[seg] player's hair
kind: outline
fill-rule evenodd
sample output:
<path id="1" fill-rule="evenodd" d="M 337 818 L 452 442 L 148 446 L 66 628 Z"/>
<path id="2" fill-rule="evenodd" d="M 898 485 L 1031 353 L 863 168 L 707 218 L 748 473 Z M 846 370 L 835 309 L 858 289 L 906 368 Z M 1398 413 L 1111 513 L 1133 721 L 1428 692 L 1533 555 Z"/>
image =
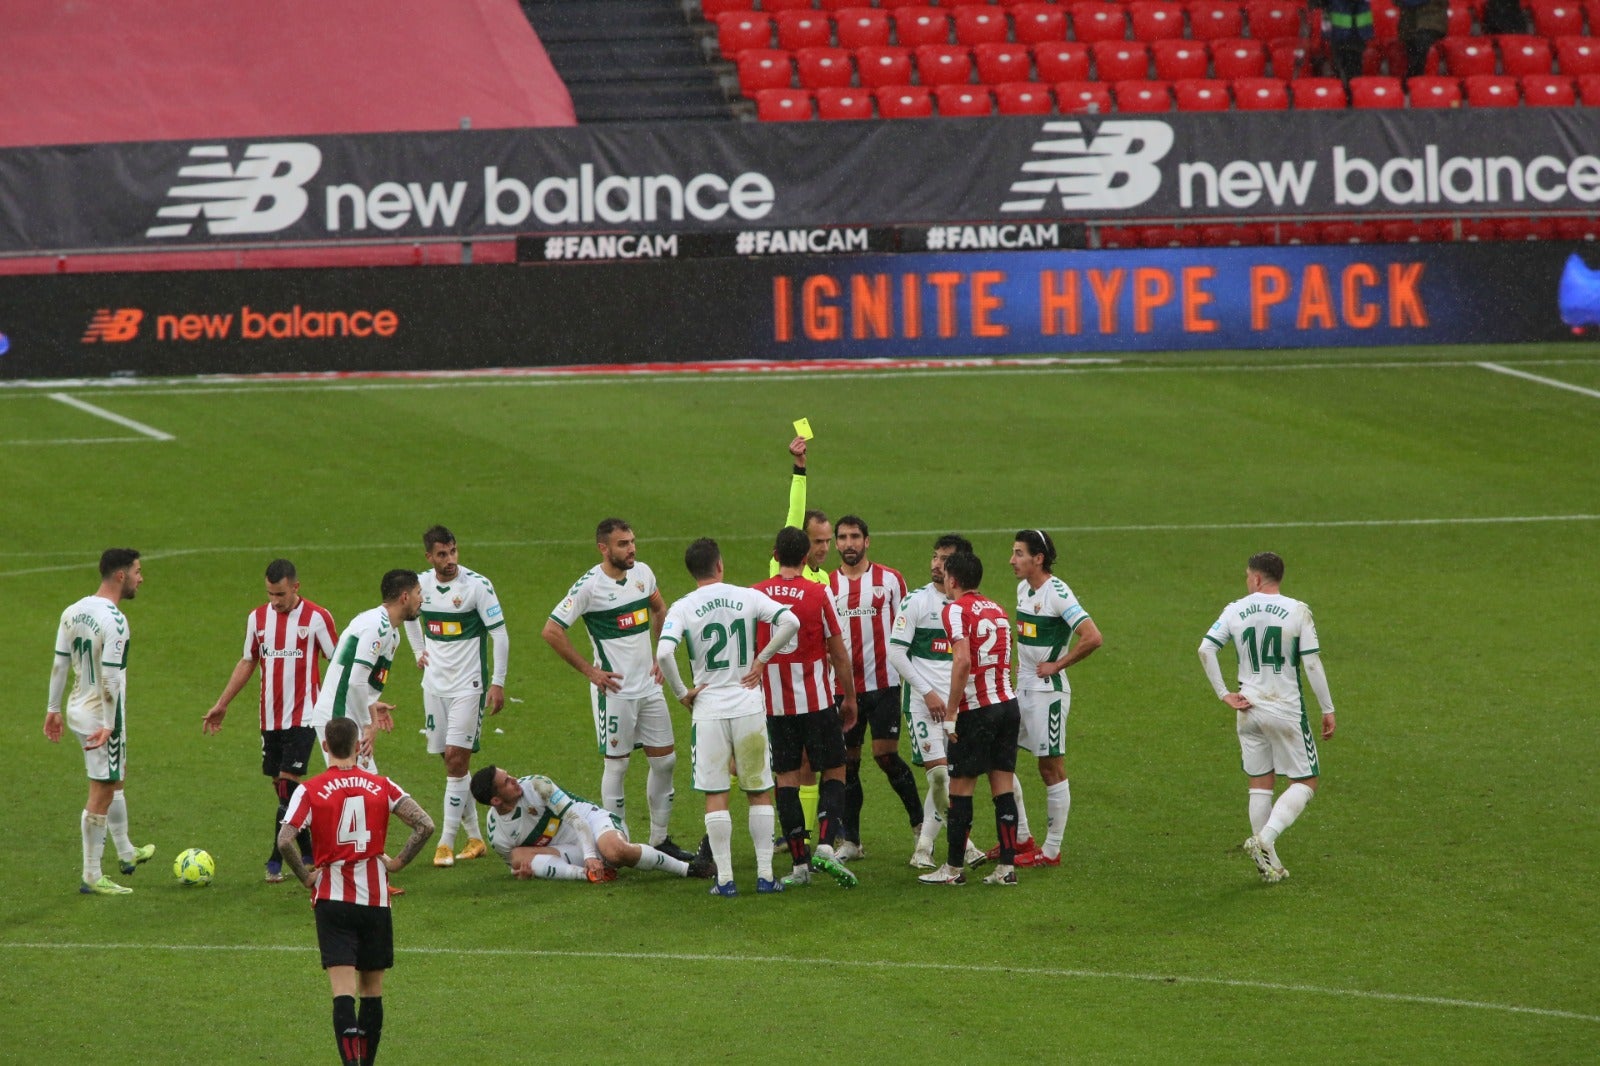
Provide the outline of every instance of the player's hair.
<path id="1" fill-rule="evenodd" d="M 1247 562 L 1248 569 L 1260 574 L 1273 583 L 1281 583 L 1285 569 L 1283 558 L 1272 552 L 1262 552 L 1251 556 Z"/>
<path id="2" fill-rule="evenodd" d="M 858 529 L 863 537 L 870 536 L 867 522 L 858 515 L 848 514 L 839 518 L 835 525 L 835 532 L 845 526 L 852 526 Z"/>
<path id="3" fill-rule="evenodd" d="M 779 531 L 775 539 L 774 556 L 780 567 L 799 567 L 805 559 L 810 547 L 809 541 L 805 533 L 796 527 L 786 526 Z"/>
<path id="4" fill-rule="evenodd" d="M 141 556 L 139 551 L 131 548 L 114 548 L 103 551 L 99 564 L 99 571 L 102 579 L 108 578 L 117 571 L 129 569 Z"/>
<path id="5" fill-rule="evenodd" d="M 1057 558 L 1057 552 L 1052 540 L 1046 532 L 1038 529 L 1019 530 L 1013 539 L 1023 545 L 1030 556 L 1044 556 L 1043 570 L 1047 573 L 1051 573 L 1053 564 Z"/>
<path id="6" fill-rule="evenodd" d="M 933 546 L 935 552 L 948 548 L 956 552 L 969 554 L 973 552 L 973 546 L 967 538 L 955 533 L 949 533 L 938 538 Z"/>
<path id="7" fill-rule="evenodd" d="M 394 569 L 385 573 L 381 582 L 381 590 L 382 602 L 386 604 L 393 602 L 420 584 L 416 572 L 408 569 Z"/>
<path id="8" fill-rule="evenodd" d="M 482 767 L 473 774 L 470 783 L 470 790 L 473 797 L 479 804 L 489 805 L 494 798 L 495 792 L 494 783 L 499 769 L 493 764 L 489 764 Z"/>
<path id="9" fill-rule="evenodd" d="M 434 525 L 426 530 L 422 537 L 425 553 L 431 553 L 435 546 L 442 544 L 448 545 L 456 543 L 456 537 L 448 528 L 442 525 Z"/>
<path id="10" fill-rule="evenodd" d="M 596 543 L 606 543 L 613 532 L 620 531 L 632 531 L 631 525 L 622 518 L 614 517 L 604 518 L 596 527 Z"/>
<path id="11" fill-rule="evenodd" d="M 814 522 L 821 523 L 826 523 L 829 521 L 825 512 L 815 509 L 808 509 L 804 512 L 803 521 L 803 530 L 808 530 L 810 525 Z"/>
<path id="12" fill-rule="evenodd" d="M 714 575 L 717 563 L 721 558 L 720 549 L 716 541 L 710 538 L 700 538 L 689 545 L 685 552 L 684 559 L 685 565 L 692 578 L 699 580 L 710 578 Z"/>
<path id="13" fill-rule="evenodd" d="M 324 736 L 330 756 L 340 759 L 348 758 L 354 753 L 359 739 L 359 728 L 353 719 L 345 717 L 331 719 L 325 727 Z"/>
<path id="14" fill-rule="evenodd" d="M 944 561 L 944 569 L 947 583 L 952 580 L 962 589 L 966 591 L 977 590 L 981 585 L 983 574 L 983 566 L 980 559 L 971 551 L 957 551 Z"/>
<path id="15" fill-rule="evenodd" d="M 289 560 L 282 557 L 269 562 L 265 572 L 265 580 L 269 583 L 275 584 L 286 579 L 293 581 L 297 576 L 296 566 Z"/>

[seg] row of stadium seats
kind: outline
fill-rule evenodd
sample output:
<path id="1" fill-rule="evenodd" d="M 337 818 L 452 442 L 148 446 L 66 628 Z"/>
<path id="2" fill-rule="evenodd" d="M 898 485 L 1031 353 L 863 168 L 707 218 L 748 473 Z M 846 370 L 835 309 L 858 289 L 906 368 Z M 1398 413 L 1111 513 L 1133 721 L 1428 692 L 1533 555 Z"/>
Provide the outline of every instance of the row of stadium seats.
<path id="1" fill-rule="evenodd" d="M 1600 218 L 1505 218 L 1501 219 L 1342 221 L 1275 223 L 1210 223 L 1190 225 L 1108 226 L 1098 228 L 1098 247 L 1111 249 L 1285 245 L 1381 244 L 1510 241 L 1600 241 Z"/>
<path id="2" fill-rule="evenodd" d="M 757 114 L 762 121 L 859 120 L 876 118 L 979 117 L 995 114 L 1028 115 L 1125 112 L 1214 111 L 1326 110 L 1353 107 L 1367 109 L 1544 106 L 1600 106 L 1600 74 L 1574 80 L 1554 75 L 1532 75 L 1519 79 L 1494 74 L 1460 79 L 1418 75 L 1405 84 L 1391 76 L 1363 76 L 1352 79 L 1348 95 L 1340 80 L 1329 78 L 1303 78 L 1292 81 L 1271 78 L 1153 80 L 1141 78 L 1115 82 L 1061 81 L 1051 86 L 1032 81 L 992 85 L 888 86 L 872 88 L 826 86 L 815 89 L 769 88 L 756 92 Z"/>

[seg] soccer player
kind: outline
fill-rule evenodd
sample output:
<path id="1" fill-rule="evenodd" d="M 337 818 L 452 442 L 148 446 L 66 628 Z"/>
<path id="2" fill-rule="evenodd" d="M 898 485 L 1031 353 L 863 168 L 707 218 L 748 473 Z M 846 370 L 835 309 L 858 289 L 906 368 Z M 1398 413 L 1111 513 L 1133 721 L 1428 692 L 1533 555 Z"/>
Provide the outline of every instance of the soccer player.
<path id="1" fill-rule="evenodd" d="M 832 599 L 824 587 L 800 576 L 810 545 L 801 529 L 787 526 L 778 532 L 773 552 L 780 573 L 753 587 L 789 609 L 799 621 L 799 633 L 765 666 L 762 681 L 773 772 L 777 775 L 777 805 L 780 824 L 794 864 L 794 872 L 783 882 L 786 887 L 809 884 L 812 867 L 827 873 L 842 887 L 854 887 L 858 878 L 835 858 L 834 846 L 839 839 L 845 806 L 844 730 L 854 726 L 858 710 L 849 656 Z M 813 770 L 822 773 L 818 812 L 818 847 L 812 855 L 799 793 L 801 784 L 814 779 Z M 836 687 L 840 693 L 837 708 L 833 697 Z M 758 643 L 765 627 L 757 627 Z"/>
<path id="2" fill-rule="evenodd" d="M 125 701 L 127 653 L 132 633 L 119 604 L 134 599 L 143 579 L 139 551 L 113 548 L 102 553 L 99 565 L 101 581 L 98 591 L 71 604 L 59 617 L 43 732 L 50 743 L 59 743 L 63 734 L 62 701 L 70 669 L 74 682 L 66 707 L 65 721 L 83 752 L 88 780 L 88 798 L 80 820 L 82 847 L 81 894 L 128 895 L 134 890 L 113 881 L 102 872 L 102 854 L 108 827 L 116 849 L 122 875 L 131 875 L 154 854 L 155 845 L 134 846 L 129 837 L 127 808 L 123 792 L 127 767 Z"/>
<path id="3" fill-rule="evenodd" d="M 603 519 L 596 528 L 596 546 L 602 560 L 578 579 L 545 622 L 541 636 L 561 658 L 588 679 L 596 736 L 603 763 L 601 804 L 625 824 L 625 778 L 634 747 L 643 747 L 648 766 L 646 793 L 650 825 L 649 844 L 681 861 L 691 857 L 670 840 L 669 829 L 674 796 L 675 747 L 670 716 L 652 653 L 667 609 L 651 567 L 637 560 L 636 534 L 625 520 L 616 517 Z M 581 617 L 593 646 L 594 663 L 586 662 L 570 641 L 567 630 Z"/>
<path id="4" fill-rule="evenodd" d="M 1275 842 L 1295 821 L 1316 793 L 1320 771 L 1315 740 L 1299 684 L 1301 666 L 1321 709 L 1321 738 L 1327 740 L 1335 733 L 1335 710 L 1322 661 L 1316 628 L 1308 605 L 1279 593 L 1285 563 L 1276 553 L 1262 552 L 1249 558 L 1245 577 L 1249 595 L 1228 605 L 1201 641 L 1198 651 L 1207 677 L 1217 697 L 1235 711 L 1244 772 L 1248 779 L 1248 810 L 1252 833 L 1243 846 L 1267 883 L 1276 883 L 1290 876 L 1276 853 Z M 1231 642 L 1237 651 L 1239 692 L 1229 691 L 1223 677 L 1216 652 Z M 1274 803 L 1273 794 L 1277 776 L 1288 779 L 1288 786 Z"/>
<path id="5" fill-rule="evenodd" d="M 419 617 L 423 596 L 416 573 L 405 568 L 386 571 L 380 584 L 382 604 L 357 615 L 341 635 L 329 666 L 329 671 L 313 709 L 312 724 L 321 742 L 329 720 L 350 717 L 361 727 L 357 755 L 360 766 L 369 773 L 377 773 L 373 750 L 375 730 L 392 731 L 394 705 L 379 700 L 400 641 L 400 630 L 404 623 Z"/>
<path id="6" fill-rule="evenodd" d="M 685 552 L 685 565 L 698 587 L 672 605 L 663 624 L 656 656 L 664 681 L 681 703 L 692 710 L 692 774 L 695 788 L 705 795 L 707 837 L 718 875 L 710 894 L 728 897 L 737 895 L 732 872 L 732 823 L 729 811 L 730 761 L 749 800 L 748 826 L 756 853 L 759 893 L 782 891 L 772 872 L 773 809 L 771 767 L 763 701 L 758 692 L 765 666 L 800 630 L 793 612 L 761 592 L 725 583 L 721 552 L 715 541 L 705 537 L 692 543 Z M 689 650 L 695 687 L 684 685 L 674 653 L 681 642 Z M 773 636 L 764 648 L 754 649 L 756 624 L 772 622 Z"/>
<path id="7" fill-rule="evenodd" d="M 900 677 L 889 661 L 889 643 L 898 606 L 907 597 L 907 585 L 898 570 L 869 561 L 870 537 L 866 520 L 854 514 L 841 517 L 834 528 L 836 547 L 842 562 L 829 578 L 831 595 L 843 626 L 843 636 L 850 655 L 852 679 L 856 690 L 859 714 L 853 727 L 845 735 L 846 801 L 844 823 L 846 839 L 837 850 L 841 859 L 852 859 L 862 856 L 860 822 L 865 797 L 860 775 L 863 742 L 870 723 L 874 759 L 905 808 L 909 823 L 914 829 L 924 820 L 912 770 L 898 754 L 901 723 Z"/>
<path id="8" fill-rule="evenodd" d="M 406 621 L 404 630 L 422 676 L 428 753 L 441 755 L 447 775 L 442 833 L 432 861 L 435 867 L 451 867 L 455 861 L 480 858 L 487 852 L 469 790 L 470 758 L 479 747 L 485 706 L 492 716 L 502 711 L 509 644 L 502 607 L 488 578 L 459 565 L 457 540 L 448 528 L 437 524 L 423 533 L 424 552 L 432 569 L 421 573 L 422 603 L 420 620 Z M 452 852 L 459 832 L 464 830 L 468 841 L 459 853 Z"/>
<path id="9" fill-rule="evenodd" d="M 951 602 L 944 607 L 942 616 L 951 651 L 951 676 L 943 714 L 934 714 L 949 736 L 950 796 L 947 830 L 947 864 L 919 878 L 924 884 L 965 885 L 963 861 L 973 816 L 973 798 L 976 778 L 987 774 L 993 799 L 1000 850 L 994 871 L 984 879 L 986 884 L 1015 885 L 1014 856 L 1016 843 L 1017 809 L 1013 789 L 1020 715 L 1010 677 L 1012 635 L 1007 612 L 979 592 L 983 575 L 982 562 L 972 553 L 955 552 L 945 562 L 945 588 Z"/>
<path id="10" fill-rule="evenodd" d="M 716 870 L 710 861 L 691 857 L 687 862 L 652 846 L 633 844 L 628 838 L 625 824 L 612 812 L 561 790 L 551 779 L 542 775 L 515 777 L 492 764 L 479 769 L 472 778 L 472 794 L 477 801 L 492 808 L 488 818 L 490 843 L 518 879 L 586 880 L 596 883 L 614 880 L 618 866 L 661 871 L 677 877 L 711 878 Z"/>
<path id="11" fill-rule="evenodd" d="M 352 717 L 329 720 L 321 738 L 329 767 L 294 794 L 279 836 L 279 848 L 296 878 L 311 891 L 322 965 L 330 979 L 334 1033 L 341 1060 L 347 1066 L 370 1066 L 376 1059 L 383 1023 L 382 982 L 394 959 L 392 922 L 386 876 L 406 866 L 421 850 L 435 829 L 427 813 L 394 781 L 356 766 L 361 732 Z M 403 849 L 393 859 L 384 852 L 390 812 L 413 830 Z M 313 867 L 308 868 L 296 845 L 296 834 L 308 830 L 313 842 Z"/>
<path id="12" fill-rule="evenodd" d="M 1070 790 L 1064 767 L 1064 732 L 1072 695 L 1065 670 L 1092 654 L 1103 642 L 1101 632 L 1064 581 L 1052 572 L 1058 554 L 1050 536 L 1040 529 L 1017 531 L 1010 561 L 1017 585 L 1017 695 L 1020 713 L 1019 747 L 1037 757 L 1040 776 L 1046 789 L 1047 833 L 1042 849 L 1036 846 L 1029 828 L 1019 780 L 1014 791 L 1018 812 L 1017 866 L 1059 866 L 1062 841 L 1070 809 Z"/>
<path id="13" fill-rule="evenodd" d="M 971 553 L 973 547 L 965 537 L 952 533 L 938 537 L 932 553 L 929 583 L 909 593 L 897 612 L 889 648 L 890 661 L 902 680 L 902 713 L 912 737 L 913 763 L 923 769 L 927 786 L 920 823 L 915 828 L 916 844 L 908 865 L 920 869 L 935 869 L 931 851 L 949 805 L 949 774 L 945 731 L 941 724 L 946 712 L 945 696 L 950 688 L 951 655 L 950 643 L 942 622 L 943 609 L 950 601 L 946 594 L 944 563 L 955 552 Z M 987 854 L 969 841 L 964 856 L 967 868 L 975 868 L 989 860 Z"/>
<path id="14" fill-rule="evenodd" d="M 215 704 L 203 716 L 202 729 L 205 734 L 219 734 L 231 700 L 242 690 L 257 666 L 261 666 L 259 717 L 262 745 L 262 772 L 272 781 L 277 799 L 274 830 L 264 879 L 271 884 L 284 880 L 276 838 L 290 800 L 306 772 L 317 735 L 308 720 L 318 696 L 320 681 L 318 658 L 331 661 L 337 636 L 333 617 L 327 610 L 300 596 L 296 568 L 290 560 L 280 558 L 270 562 L 264 573 L 268 603 L 254 609 L 247 618 L 243 653 Z M 310 838 L 302 833 L 299 844 L 303 853 L 309 854 Z"/>

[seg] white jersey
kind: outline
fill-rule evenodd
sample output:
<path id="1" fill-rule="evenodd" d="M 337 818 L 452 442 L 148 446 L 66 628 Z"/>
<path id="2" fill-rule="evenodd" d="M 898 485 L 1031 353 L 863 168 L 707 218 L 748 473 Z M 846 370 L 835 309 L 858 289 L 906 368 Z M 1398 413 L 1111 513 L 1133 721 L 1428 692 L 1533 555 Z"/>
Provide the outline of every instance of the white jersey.
<path id="1" fill-rule="evenodd" d="M 706 686 L 694 702 L 692 719 L 698 721 L 732 718 L 748 714 L 766 714 L 761 688 L 745 689 L 740 683 L 761 649 L 757 645 L 757 622 L 773 622 L 789 610 L 761 591 L 720 582 L 699 587 L 674 603 L 668 613 L 660 636 L 662 643 L 684 644 L 689 653 L 693 675 L 691 686 Z"/>
<path id="2" fill-rule="evenodd" d="M 117 699 L 103 681 L 106 669 L 125 670 L 131 633 L 126 618 L 115 603 L 98 595 L 91 595 L 76 601 L 62 613 L 55 643 L 55 655 L 68 658 L 75 682 L 66 703 L 65 722 L 72 731 L 88 735 L 103 728 L 117 729 L 125 712 L 126 691 Z"/>
<path id="3" fill-rule="evenodd" d="M 930 690 L 942 699 L 948 694 L 952 668 L 950 640 L 942 622 L 943 608 L 951 601 L 937 588 L 931 582 L 911 592 L 899 607 L 891 637 L 891 643 L 905 647 L 912 673 L 904 679 L 918 697 Z"/>
<path id="4" fill-rule="evenodd" d="M 1070 692 L 1065 670 L 1046 678 L 1038 677 L 1036 668 L 1042 663 L 1058 660 L 1063 656 L 1070 637 L 1089 616 L 1068 586 L 1058 577 L 1048 574 L 1045 582 L 1036 590 L 1026 581 L 1019 581 L 1017 589 L 1017 613 L 1016 656 L 1018 664 L 1017 689 L 1021 691 Z"/>
<path id="5" fill-rule="evenodd" d="M 400 640 L 400 631 L 391 622 L 386 608 L 380 605 L 355 616 L 340 637 L 313 712 L 313 723 L 320 727 L 333 718 L 348 717 L 364 728 L 370 723 L 370 706 L 348 698 L 352 680 L 364 681 L 372 698 L 381 693 Z"/>
<path id="6" fill-rule="evenodd" d="M 518 779 L 522 789 L 522 800 L 510 815 L 501 815 L 491 807 L 487 822 L 489 844 L 509 865 L 513 849 L 519 847 L 559 847 L 563 845 L 582 845 L 583 831 L 578 827 L 585 819 L 601 809 L 587 800 L 571 795 L 557 786 L 548 801 L 534 789 L 535 774 Z"/>
<path id="7" fill-rule="evenodd" d="M 1238 687 L 1254 708 L 1298 719 L 1303 713 L 1299 668 L 1302 657 L 1319 652 L 1318 639 L 1310 608 L 1305 603 L 1279 594 L 1255 593 L 1228 605 L 1204 637 L 1220 649 L 1232 642 L 1239 658 Z"/>
<path id="8" fill-rule="evenodd" d="M 640 699 L 655 695 L 661 687 L 651 679 L 654 664 L 651 628 L 651 601 L 658 591 L 655 575 L 647 565 L 637 561 L 620 581 L 610 578 L 598 564 L 577 580 L 549 617 L 566 630 L 581 618 L 593 644 L 593 662 L 598 668 L 621 674 L 621 690 L 613 695 L 623 699 Z"/>
<path id="9" fill-rule="evenodd" d="M 491 631 L 504 625 L 503 611 L 490 580 L 464 567 L 459 567 L 456 576 L 448 581 L 440 581 L 435 571 L 429 569 L 418 574 L 423 596 L 419 623 L 406 623 L 408 638 L 415 654 L 428 653 L 428 664 L 423 674 L 423 692 L 444 697 L 472 693 L 484 694 L 491 685 Z"/>

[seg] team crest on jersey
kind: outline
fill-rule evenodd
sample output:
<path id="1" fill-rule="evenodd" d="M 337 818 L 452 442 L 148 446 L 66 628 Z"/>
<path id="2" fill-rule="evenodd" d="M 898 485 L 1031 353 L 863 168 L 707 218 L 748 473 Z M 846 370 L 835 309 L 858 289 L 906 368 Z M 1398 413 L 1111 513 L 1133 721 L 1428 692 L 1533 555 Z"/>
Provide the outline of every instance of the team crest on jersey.
<path id="1" fill-rule="evenodd" d="M 297 637 L 301 640 L 305 640 L 309 636 L 310 630 L 310 626 L 300 626 L 296 628 Z"/>
<path id="2" fill-rule="evenodd" d="M 457 595 L 457 596 L 452 597 L 452 605 L 459 609 L 463 601 L 461 596 Z"/>
<path id="3" fill-rule="evenodd" d="M 262 629 L 257 631 L 258 641 L 264 642 L 266 637 L 266 629 Z"/>
<path id="4" fill-rule="evenodd" d="M 633 582 L 636 588 L 641 593 L 645 591 L 645 587 L 642 581 L 637 579 Z"/>

